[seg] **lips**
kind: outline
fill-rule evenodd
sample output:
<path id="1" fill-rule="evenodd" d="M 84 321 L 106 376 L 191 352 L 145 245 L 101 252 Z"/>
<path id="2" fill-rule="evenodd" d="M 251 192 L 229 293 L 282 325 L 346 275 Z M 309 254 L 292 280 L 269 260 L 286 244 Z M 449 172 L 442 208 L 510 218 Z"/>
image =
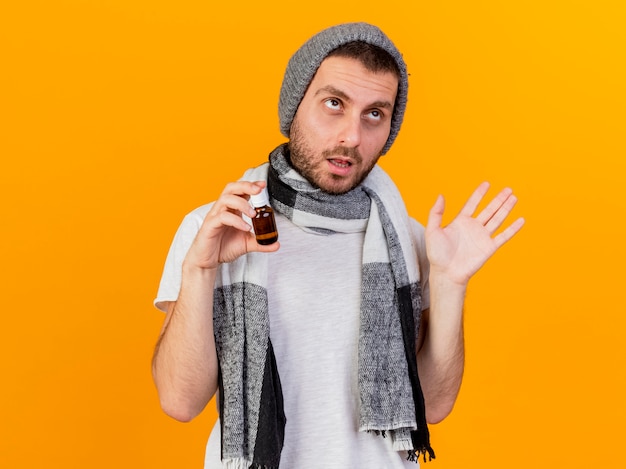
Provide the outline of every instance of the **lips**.
<path id="1" fill-rule="evenodd" d="M 353 164 L 351 160 L 346 159 L 336 158 L 327 159 L 329 171 L 333 174 L 337 176 L 343 177 L 347 176 L 351 174 Z"/>
<path id="2" fill-rule="evenodd" d="M 340 168 L 347 168 L 351 166 L 352 164 L 351 162 L 347 160 L 337 159 L 329 159 L 328 161 L 335 166 L 339 167 Z"/>

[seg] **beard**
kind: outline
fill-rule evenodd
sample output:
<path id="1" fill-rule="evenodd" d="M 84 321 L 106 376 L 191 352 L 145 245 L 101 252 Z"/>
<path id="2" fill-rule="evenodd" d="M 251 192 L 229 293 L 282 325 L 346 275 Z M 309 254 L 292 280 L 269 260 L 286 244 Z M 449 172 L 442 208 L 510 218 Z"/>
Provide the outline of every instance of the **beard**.
<path id="1" fill-rule="evenodd" d="M 334 156 L 343 156 L 351 158 L 353 164 L 361 166 L 363 158 L 358 149 L 353 147 L 347 147 L 339 145 L 331 149 L 322 150 L 318 156 L 308 145 L 296 117 L 290 130 L 290 140 L 288 145 L 290 152 L 289 160 L 291 164 L 313 187 L 333 195 L 340 195 L 348 192 L 360 185 L 374 167 L 381 155 L 381 151 L 371 163 L 350 177 L 346 177 L 330 173 L 320 166 Z"/>

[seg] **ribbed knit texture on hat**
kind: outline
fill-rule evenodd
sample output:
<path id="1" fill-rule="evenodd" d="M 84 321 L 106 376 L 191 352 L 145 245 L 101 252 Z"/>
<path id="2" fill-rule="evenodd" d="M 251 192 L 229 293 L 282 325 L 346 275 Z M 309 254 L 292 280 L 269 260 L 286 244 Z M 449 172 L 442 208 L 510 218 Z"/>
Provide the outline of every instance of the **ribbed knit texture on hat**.
<path id="1" fill-rule="evenodd" d="M 378 27 L 365 23 L 347 23 L 334 26 L 317 33 L 298 49 L 288 62 L 280 93 L 279 104 L 279 115 L 281 132 L 284 136 L 289 137 L 290 128 L 299 105 L 308 87 L 321 63 L 332 51 L 340 46 L 353 41 L 362 41 L 380 47 L 389 53 L 396 61 L 400 74 L 399 86 L 391 122 L 390 134 L 382 151 L 383 155 L 389 150 L 399 131 L 403 120 L 407 100 L 408 84 L 408 78 L 406 66 L 401 54 L 392 42 Z"/>

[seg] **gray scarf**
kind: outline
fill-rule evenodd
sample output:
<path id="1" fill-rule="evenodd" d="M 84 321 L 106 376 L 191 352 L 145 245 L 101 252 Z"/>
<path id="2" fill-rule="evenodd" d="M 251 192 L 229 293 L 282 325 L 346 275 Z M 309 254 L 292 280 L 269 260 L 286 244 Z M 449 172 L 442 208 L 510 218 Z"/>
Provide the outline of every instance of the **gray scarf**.
<path id="1" fill-rule="evenodd" d="M 359 405 L 359 431 L 373 431 L 391 439 L 394 449 L 407 451 L 409 460 L 417 460 L 418 454 L 434 458 L 425 417 L 424 402 L 417 372 L 415 340 L 421 313 L 421 294 L 418 265 L 411 242 L 408 216 L 402 200 L 392 180 L 377 165 L 360 187 L 342 195 L 330 195 L 314 188 L 290 166 L 287 145 L 281 145 L 270 154 L 270 163 L 248 171 L 243 180 L 267 180 L 272 207 L 303 229 L 325 234 L 365 231 L 363 254 L 358 370 Z M 267 293 L 268 254 L 250 253 L 229 264 L 223 264 L 216 283 L 214 306 L 214 325 L 219 366 L 220 418 L 222 434 L 222 460 L 224 468 L 278 468 L 286 424 L 279 376 L 270 338 Z"/>

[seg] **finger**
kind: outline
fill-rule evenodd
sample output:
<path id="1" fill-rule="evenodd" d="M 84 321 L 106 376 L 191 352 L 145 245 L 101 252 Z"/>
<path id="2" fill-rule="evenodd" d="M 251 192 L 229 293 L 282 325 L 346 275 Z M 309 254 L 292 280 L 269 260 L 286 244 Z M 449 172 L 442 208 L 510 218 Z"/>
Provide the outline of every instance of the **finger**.
<path id="1" fill-rule="evenodd" d="M 478 221 L 485 225 L 489 222 L 496 212 L 497 213 L 507 202 L 507 201 L 511 196 L 513 191 L 509 188 L 503 188 L 491 201 L 476 217 Z"/>
<path id="2" fill-rule="evenodd" d="M 430 228 L 436 228 L 441 227 L 443 215 L 445 208 L 445 200 L 443 196 L 439 195 L 429 213 L 427 225 Z"/>
<path id="3" fill-rule="evenodd" d="M 507 198 L 488 221 L 484 226 L 493 234 L 502 224 L 512 211 L 518 200 L 516 196 L 511 194 Z"/>
<path id="4" fill-rule="evenodd" d="M 239 181 L 228 183 L 223 190 L 222 195 L 227 195 L 232 194 L 246 197 L 252 194 L 257 194 L 267 185 L 266 181 L 259 180 L 261 181 Z"/>
<path id="5" fill-rule="evenodd" d="M 239 181 L 227 184 L 222 194 L 218 200 L 217 209 L 221 208 L 222 204 L 220 203 L 227 203 L 230 210 L 238 211 L 242 214 L 253 217 L 256 213 L 248 202 L 251 195 L 259 194 L 267 185 L 266 181 L 262 180 L 257 181 Z M 232 196 L 236 196 L 236 198 L 232 198 Z"/>
<path id="6" fill-rule="evenodd" d="M 472 194 L 463 207 L 460 212 L 460 215 L 471 216 L 473 215 L 484 196 L 487 192 L 490 186 L 489 182 L 482 182 Z"/>
<path id="7" fill-rule="evenodd" d="M 228 210 L 224 210 L 210 216 L 206 217 L 203 227 L 209 230 L 214 230 L 226 227 L 231 227 L 241 231 L 248 232 L 252 230 L 252 226 L 243 219 L 240 213 L 235 213 Z"/>
<path id="8" fill-rule="evenodd" d="M 493 238 L 495 244 L 497 248 L 501 247 L 504 244 L 511 239 L 514 235 L 518 233 L 520 229 L 524 226 L 525 222 L 524 218 L 521 217 L 516 220 L 508 227 L 502 232 Z"/>
<path id="9" fill-rule="evenodd" d="M 268 253 L 277 251 L 280 247 L 280 243 L 278 241 L 273 243 L 269 245 L 262 245 L 257 242 L 255 236 L 251 232 L 251 236 L 246 240 L 247 246 L 247 252 L 261 252 Z"/>
<path id="10" fill-rule="evenodd" d="M 213 205 L 210 212 L 211 216 L 219 216 L 220 213 L 226 211 L 240 215 L 244 214 L 250 217 L 254 217 L 255 212 L 244 195 L 226 194 L 222 194 L 219 198 Z"/>

